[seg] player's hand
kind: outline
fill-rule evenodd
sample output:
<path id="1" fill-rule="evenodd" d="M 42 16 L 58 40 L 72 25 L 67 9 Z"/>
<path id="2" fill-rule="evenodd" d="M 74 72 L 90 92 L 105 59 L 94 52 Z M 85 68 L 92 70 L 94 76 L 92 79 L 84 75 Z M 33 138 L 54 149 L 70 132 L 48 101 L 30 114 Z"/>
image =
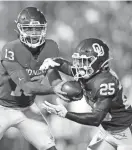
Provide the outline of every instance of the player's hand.
<path id="1" fill-rule="evenodd" d="M 70 99 L 66 97 L 67 93 L 62 91 L 63 90 L 61 90 L 64 83 L 68 81 L 62 81 L 55 86 L 54 87 L 53 89 L 56 95 L 63 100 L 67 102 L 70 102 Z"/>
<path id="2" fill-rule="evenodd" d="M 39 70 L 44 71 L 42 70 L 47 70 L 51 67 L 61 66 L 60 65 L 60 64 L 55 62 L 52 58 L 49 58 L 45 59 L 43 63 L 40 67 Z"/>
<path id="3" fill-rule="evenodd" d="M 55 105 L 50 103 L 46 101 L 42 104 L 43 106 L 43 108 L 47 110 L 47 112 L 58 115 L 58 116 L 66 118 L 65 117 L 68 111 L 67 110 L 62 104 L 58 105 Z"/>
<path id="4" fill-rule="evenodd" d="M 41 83 L 44 78 L 44 75 L 38 75 L 40 76 L 35 76 L 31 78 L 31 81 L 36 81 L 40 83 Z"/>

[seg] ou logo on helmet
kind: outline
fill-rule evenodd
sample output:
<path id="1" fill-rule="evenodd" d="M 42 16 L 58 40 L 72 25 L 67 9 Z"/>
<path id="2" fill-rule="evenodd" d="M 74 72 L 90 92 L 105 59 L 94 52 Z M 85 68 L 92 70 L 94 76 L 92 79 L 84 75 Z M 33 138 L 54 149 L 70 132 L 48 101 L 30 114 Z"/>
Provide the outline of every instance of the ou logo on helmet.
<path id="1" fill-rule="evenodd" d="M 103 56 L 104 55 L 104 51 L 103 47 L 98 44 L 99 43 L 94 43 L 92 46 L 94 50 L 98 55 L 99 56 Z"/>

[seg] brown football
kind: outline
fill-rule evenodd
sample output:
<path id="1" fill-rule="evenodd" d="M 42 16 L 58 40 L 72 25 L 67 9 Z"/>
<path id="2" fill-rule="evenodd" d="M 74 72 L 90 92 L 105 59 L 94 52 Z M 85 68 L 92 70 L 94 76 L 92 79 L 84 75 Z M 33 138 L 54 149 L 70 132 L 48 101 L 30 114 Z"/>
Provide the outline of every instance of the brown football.
<path id="1" fill-rule="evenodd" d="M 67 81 L 67 82 L 63 84 L 61 91 L 62 89 L 62 91 L 67 93 L 66 97 L 67 97 L 72 101 L 80 100 L 83 96 L 83 90 L 80 83 L 76 81 Z"/>

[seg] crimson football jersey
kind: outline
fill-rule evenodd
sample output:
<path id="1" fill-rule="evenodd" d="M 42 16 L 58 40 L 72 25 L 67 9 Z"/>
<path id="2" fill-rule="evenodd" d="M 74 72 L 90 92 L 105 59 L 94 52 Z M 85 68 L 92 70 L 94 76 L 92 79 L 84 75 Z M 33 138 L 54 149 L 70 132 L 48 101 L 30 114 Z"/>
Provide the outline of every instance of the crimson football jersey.
<path id="1" fill-rule="evenodd" d="M 105 130 L 121 130 L 130 126 L 132 122 L 132 109 L 131 105 L 127 99 L 123 92 L 123 88 L 116 74 L 113 70 L 107 70 L 103 72 L 100 72 L 96 74 L 87 80 L 80 79 L 79 81 L 81 82 L 84 91 L 84 95 L 87 102 L 92 108 L 93 112 L 95 111 L 93 110 L 106 111 L 107 115 L 106 116 L 101 123 Z M 70 76 L 73 76 L 71 69 L 71 64 L 67 61 L 63 59 L 56 58 L 55 61 L 59 63 L 60 63 L 59 70 L 60 71 Z M 109 99 L 110 101 L 110 106 L 108 105 L 107 107 L 109 108 L 105 108 L 105 106 L 98 106 L 98 103 L 102 102 L 102 103 Z"/>
<path id="2" fill-rule="evenodd" d="M 101 123 L 105 130 L 121 130 L 125 128 L 130 126 L 132 122 L 132 108 L 130 104 L 127 100 L 127 98 L 123 93 L 123 88 L 121 84 L 118 79 L 117 75 L 111 69 L 110 71 L 106 71 L 98 74 L 83 84 L 85 90 L 84 91 L 84 95 L 88 104 L 94 109 L 92 110 L 96 109 L 97 106 L 95 106 L 96 102 L 99 101 L 105 101 L 105 98 L 110 98 L 111 102 L 111 107 L 110 105 L 109 110 L 106 116 L 102 122 L 103 123 Z M 102 107 L 103 109 L 103 106 Z M 100 109 L 101 111 L 101 108 Z"/>
<path id="3" fill-rule="evenodd" d="M 39 70 L 39 68 L 45 59 L 48 58 L 57 57 L 59 52 L 59 50 L 57 44 L 52 40 L 46 39 L 45 43 L 39 48 L 40 52 L 37 58 L 34 58 L 32 54 L 24 44 L 23 44 L 18 40 L 13 41 L 6 44 L 3 48 L 1 54 L 0 73 L 0 79 L 2 84 L 0 86 L 0 105 L 6 106 L 9 107 L 25 107 L 30 105 L 34 102 L 35 96 L 36 95 L 30 96 L 28 96 L 24 95 L 23 91 L 10 79 L 6 81 L 2 82 L 2 81 L 6 75 L 8 75 L 6 68 L 2 65 L 2 62 L 5 61 L 8 63 L 11 70 L 10 64 L 14 65 L 13 68 L 17 69 L 22 69 L 26 70 L 25 77 L 26 75 L 27 80 L 31 80 L 29 79 L 34 76 L 43 74 L 43 72 Z M 20 66 L 22 68 L 18 68 L 20 67 L 14 64 L 16 63 L 18 63 Z"/>

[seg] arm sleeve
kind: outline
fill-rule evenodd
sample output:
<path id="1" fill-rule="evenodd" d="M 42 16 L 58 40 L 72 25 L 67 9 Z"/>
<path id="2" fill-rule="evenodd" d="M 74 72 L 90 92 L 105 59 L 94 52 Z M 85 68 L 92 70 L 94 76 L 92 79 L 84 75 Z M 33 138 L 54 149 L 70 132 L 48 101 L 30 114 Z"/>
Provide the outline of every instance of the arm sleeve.
<path id="1" fill-rule="evenodd" d="M 16 85 L 18 85 L 24 92 L 28 94 L 32 94 L 43 95 L 54 94 L 53 89 L 53 88 L 46 85 L 43 85 L 37 82 L 32 82 L 31 83 L 30 78 L 27 72 L 26 71 L 19 63 L 15 62 L 2 61 L 3 66 L 6 70 L 10 77 Z"/>
<path id="2" fill-rule="evenodd" d="M 57 69 L 49 69 L 47 73 L 47 75 L 50 85 L 53 86 L 57 85 L 58 83 L 62 81 L 62 79 Z"/>
<path id="3" fill-rule="evenodd" d="M 68 61 L 60 57 L 56 58 L 54 58 L 54 61 L 60 64 L 60 66 L 56 67 L 59 71 L 67 75 L 72 76 L 73 76 L 71 68 L 72 64 Z"/>
<path id="4" fill-rule="evenodd" d="M 101 100 L 99 99 L 95 104 L 93 110 L 91 113 L 79 113 L 69 112 L 66 114 L 66 118 L 70 120 L 74 121 L 81 124 L 87 125 L 98 126 L 100 125 L 102 121 L 105 117 L 109 110 L 111 106 L 112 100 L 109 98 L 105 98 Z"/>

